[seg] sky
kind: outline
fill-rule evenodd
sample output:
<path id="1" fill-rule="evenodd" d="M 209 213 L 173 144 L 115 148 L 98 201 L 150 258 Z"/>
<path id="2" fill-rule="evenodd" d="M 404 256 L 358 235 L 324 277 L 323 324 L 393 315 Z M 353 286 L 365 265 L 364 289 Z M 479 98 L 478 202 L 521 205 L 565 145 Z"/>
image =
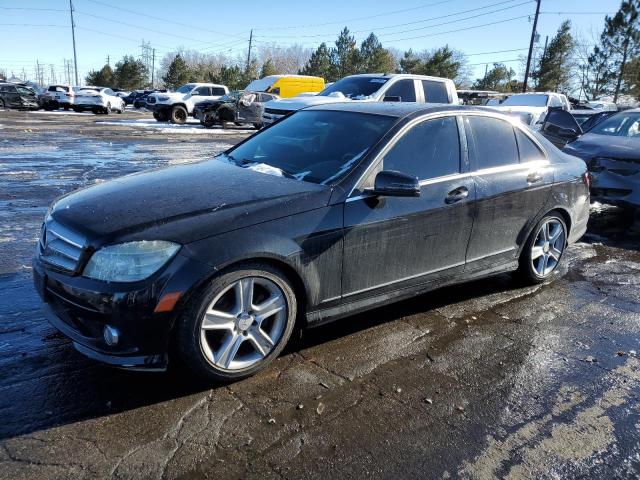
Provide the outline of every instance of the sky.
<path id="1" fill-rule="evenodd" d="M 240 4 L 202 0 L 74 0 L 78 70 L 81 80 L 89 70 L 100 68 L 108 59 L 112 65 L 125 54 L 141 56 L 143 40 L 156 49 L 156 60 L 179 47 L 194 49 L 206 53 L 222 53 L 234 56 L 247 54 L 250 33 L 253 28 L 253 46 L 272 44 L 284 46 L 296 43 L 314 48 L 323 41 L 331 46 L 342 28 L 347 26 L 359 42 L 373 30 L 385 47 L 418 51 L 448 45 L 465 53 L 474 78 L 483 76 L 486 63 L 503 62 L 522 76 L 522 57 L 527 54 L 536 4 L 534 0 L 397 0 L 391 2 L 373 2 L 369 0 L 324 0 L 317 2 L 285 0 L 269 3 L 246 0 Z M 0 0 L 0 67 L 10 75 L 34 77 L 37 63 L 43 65 L 46 81 L 53 71 L 58 81 L 64 80 L 67 61 L 74 61 L 68 0 Z M 602 32 L 604 16 L 617 12 L 621 0 L 542 0 L 537 32 L 541 36 L 536 48 L 542 50 L 546 36 L 553 36 L 563 19 L 570 19 L 574 30 L 585 44 L 591 44 Z"/>

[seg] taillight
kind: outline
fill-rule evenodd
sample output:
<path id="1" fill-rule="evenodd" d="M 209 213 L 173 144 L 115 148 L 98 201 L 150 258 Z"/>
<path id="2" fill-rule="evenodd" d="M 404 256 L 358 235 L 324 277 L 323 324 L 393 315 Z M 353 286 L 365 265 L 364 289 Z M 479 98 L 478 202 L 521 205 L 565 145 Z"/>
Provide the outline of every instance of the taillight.
<path id="1" fill-rule="evenodd" d="M 583 180 L 583 183 L 588 187 L 586 188 L 590 188 L 590 175 L 588 171 L 586 172 L 584 172 L 582 176 Z"/>

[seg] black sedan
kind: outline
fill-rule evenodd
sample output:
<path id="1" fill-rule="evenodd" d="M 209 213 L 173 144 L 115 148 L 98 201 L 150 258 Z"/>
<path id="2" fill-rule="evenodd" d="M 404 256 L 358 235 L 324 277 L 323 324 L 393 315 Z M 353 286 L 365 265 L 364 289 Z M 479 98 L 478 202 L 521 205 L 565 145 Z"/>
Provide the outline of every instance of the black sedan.
<path id="1" fill-rule="evenodd" d="M 602 113 L 580 125 L 566 112 L 554 111 L 549 114 L 542 128 L 543 134 L 565 152 L 583 159 L 589 168 L 592 182 L 591 189 L 593 198 L 604 202 L 639 209 L 640 205 L 640 109 L 633 109 L 614 114 Z"/>
<path id="2" fill-rule="evenodd" d="M 25 85 L 1 82 L 0 83 L 0 109 L 9 108 L 32 110 L 37 110 L 40 108 L 38 96 L 35 90 Z"/>
<path id="3" fill-rule="evenodd" d="M 504 115 L 480 108 L 431 106 L 409 103 L 348 103 L 311 107 L 290 115 L 211 160 L 131 175 L 62 197 L 53 204 L 44 221 L 34 264 L 34 278 L 50 322 L 73 340 L 77 349 L 90 357 L 122 367 L 164 369 L 171 355 L 178 355 L 196 372 L 212 380 L 236 380 L 261 370 L 281 352 L 295 327 L 310 327 L 450 284 L 515 269 L 528 282 L 544 282 L 554 273 L 568 245 L 584 235 L 590 204 L 585 162 L 556 150 L 547 140 Z"/>

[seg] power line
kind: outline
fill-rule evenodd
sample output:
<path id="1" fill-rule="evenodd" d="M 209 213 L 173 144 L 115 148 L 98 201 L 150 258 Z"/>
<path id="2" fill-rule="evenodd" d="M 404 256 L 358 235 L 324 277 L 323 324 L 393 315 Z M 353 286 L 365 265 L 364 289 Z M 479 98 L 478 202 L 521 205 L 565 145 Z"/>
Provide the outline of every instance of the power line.
<path id="1" fill-rule="evenodd" d="M 48 11 L 61 12 L 65 12 L 67 11 L 63 9 L 43 8 L 36 8 L 14 7 L 0 7 L 1 10 L 10 10 L 31 11 Z"/>
<path id="2" fill-rule="evenodd" d="M 10 26 L 31 27 L 46 27 L 65 28 L 69 28 L 69 26 L 68 25 L 46 24 L 37 24 L 15 23 L 2 23 L 4 24 L 0 24 L 0 26 Z"/>
<path id="3" fill-rule="evenodd" d="M 314 27 L 341 24 L 374 18 L 408 12 L 452 2 L 458 0 L 441 0 L 441 1 L 409 8 L 372 15 L 341 20 L 322 23 L 290 26 L 264 27 L 254 28 L 254 30 L 265 30 L 263 31 L 279 30 Z"/>
<path id="4" fill-rule="evenodd" d="M 454 16 L 465 14 L 499 5 L 503 5 L 506 3 L 511 3 L 518 0 L 508 0 L 504 1 L 454 13 L 415 21 L 362 30 L 349 31 L 354 34 L 361 33 L 376 32 L 380 30 L 392 28 L 403 27 Z M 463 18 L 437 24 L 425 26 L 410 30 L 405 30 L 398 32 L 385 33 L 382 35 L 391 35 L 410 32 L 449 24 L 463 21 L 504 11 L 515 8 L 529 3 L 533 0 L 526 0 L 526 1 L 513 5 Z M 328 37 L 333 33 L 323 33 L 325 34 L 301 35 L 271 35 L 262 38 L 307 38 Z"/>
<path id="5" fill-rule="evenodd" d="M 97 0 L 87 0 L 87 1 L 120 11 L 126 12 L 137 15 L 163 22 L 169 23 L 175 25 L 185 26 L 185 27 L 208 32 L 224 36 L 233 36 L 240 37 L 240 35 L 236 34 L 225 33 L 204 28 L 179 22 L 174 19 L 169 19 L 156 16 L 152 15 L 147 12 L 141 12 L 114 6 L 104 2 Z"/>

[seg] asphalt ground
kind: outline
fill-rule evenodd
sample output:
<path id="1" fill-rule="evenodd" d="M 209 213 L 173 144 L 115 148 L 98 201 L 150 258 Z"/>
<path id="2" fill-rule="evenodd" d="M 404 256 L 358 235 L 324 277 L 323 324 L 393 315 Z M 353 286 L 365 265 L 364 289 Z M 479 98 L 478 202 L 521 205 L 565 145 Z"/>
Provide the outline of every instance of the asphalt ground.
<path id="1" fill-rule="evenodd" d="M 66 191 L 144 169 L 208 158 L 253 132 L 241 128 L 205 130 L 193 124 L 182 127 L 156 124 L 148 113 L 127 112 L 123 115 L 55 114 L 0 111 L 0 479 L 164 478 L 175 479 L 275 478 L 279 479 L 318 478 L 637 478 L 640 474 L 640 358 L 640 233 L 628 211 L 594 204 L 588 234 L 568 250 L 561 269 L 550 284 L 522 288 L 508 274 L 448 288 L 304 332 L 273 365 L 254 377 L 225 387 L 201 385 L 177 368 L 163 374 L 127 372 L 106 367 L 84 358 L 44 320 L 31 279 L 30 263 L 40 224 L 51 201 Z"/>

